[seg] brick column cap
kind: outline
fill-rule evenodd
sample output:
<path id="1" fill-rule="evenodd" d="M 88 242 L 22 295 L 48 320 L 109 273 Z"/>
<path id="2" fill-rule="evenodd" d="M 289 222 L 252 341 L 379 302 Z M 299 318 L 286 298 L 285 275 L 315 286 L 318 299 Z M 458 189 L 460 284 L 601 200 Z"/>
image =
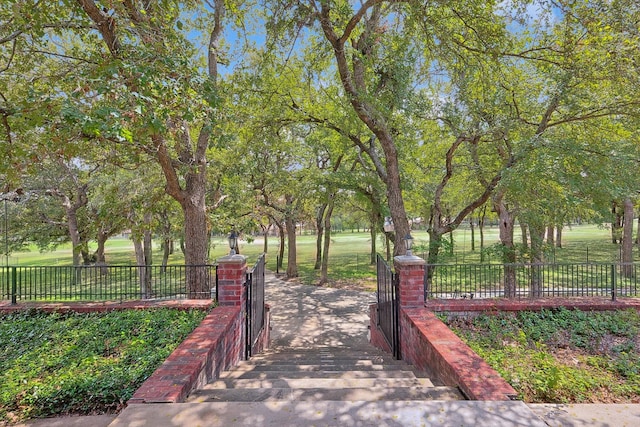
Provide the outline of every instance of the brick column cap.
<path id="1" fill-rule="evenodd" d="M 398 256 L 394 257 L 394 262 L 401 265 L 406 266 L 419 265 L 421 266 L 426 264 L 425 260 L 417 256 L 412 255 L 408 256 L 406 255 L 402 255 L 404 256 Z"/>
<path id="2" fill-rule="evenodd" d="M 247 257 L 243 255 L 237 254 L 233 255 L 228 255 L 218 259 L 217 260 L 218 263 L 224 263 L 239 264 L 246 263 Z"/>

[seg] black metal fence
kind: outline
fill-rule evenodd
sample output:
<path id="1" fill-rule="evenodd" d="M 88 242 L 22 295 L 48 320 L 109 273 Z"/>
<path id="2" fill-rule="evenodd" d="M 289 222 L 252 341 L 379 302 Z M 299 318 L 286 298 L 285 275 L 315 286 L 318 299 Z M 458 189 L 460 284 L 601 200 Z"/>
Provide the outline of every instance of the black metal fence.
<path id="1" fill-rule="evenodd" d="M 607 296 L 614 300 L 619 297 L 640 297 L 640 264 L 609 263 L 539 264 L 434 264 L 426 266 L 425 279 L 425 298 L 440 298 L 444 299 L 461 298 L 491 298 L 504 297 L 527 298 Z"/>
<path id="2" fill-rule="evenodd" d="M 174 266 L 17 266 L 0 267 L 0 299 L 9 300 L 14 304 L 20 301 L 39 301 L 54 302 L 77 301 L 116 301 L 146 299 L 212 298 L 216 294 L 215 265 L 176 265 Z M 208 283 L 195 283 L 195 277 Z M 192 288 L 188 289 L 188 282 L 191 282 Z"/>
<path id="3" fill-rule="evenodd" d="M 246 335 L 245 360 L 257 353 L 256 349 L 256 345 L 261 331 L 264 327 L 265 301 L 264 297 L 265 277 L 265 254 L 261 254 L 252 270 L 246 273 L 247 296 L 246 309 L 247 314 L 246 319 Z"/>
<path id="4" fill-rule="evenodd" d="M 398 300 L 398 277 L 384 259 L 378 253 L 377 258 L 377 308 L 378 312 L 377 321 L 377 325 L 383 334 L 392 351 L 393 358 L 400 359 L 399 344 Z"/>

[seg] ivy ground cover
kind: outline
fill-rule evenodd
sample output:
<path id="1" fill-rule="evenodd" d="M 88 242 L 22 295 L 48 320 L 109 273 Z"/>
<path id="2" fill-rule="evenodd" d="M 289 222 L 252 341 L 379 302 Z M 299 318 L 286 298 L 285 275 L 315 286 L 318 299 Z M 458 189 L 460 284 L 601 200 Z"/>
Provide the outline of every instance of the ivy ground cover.
<path id="1" fill-rule="evenodd" d="M 73 313 L 47 313 L 32 311 L 0 316 L 0 425 L 25 419 L 63 414 L 93 414 L 114 412 L 121 408 L 141 384 L 203 319 L 207 312 L 199 310 L 152 309 L 83 314 Z"/>
<path id="2" fill-rule="evenodd" d="M 473 319 L 463 318 L 445 319 L 453 331 L 457 334 L 507 380 L 519 394 L 519 398 L 529 403 L 640 403 L 640 315 L 634 310 L 610 312 L 588 312 L 561 309 L 536 312 L 504 313 L 481 315 Z"/>

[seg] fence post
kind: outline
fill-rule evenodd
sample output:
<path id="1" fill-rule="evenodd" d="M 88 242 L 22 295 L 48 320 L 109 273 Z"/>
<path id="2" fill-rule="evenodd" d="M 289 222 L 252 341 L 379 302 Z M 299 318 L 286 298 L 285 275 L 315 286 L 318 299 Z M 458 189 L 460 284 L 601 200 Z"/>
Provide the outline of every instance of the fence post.
<path id="1" fill-rule="evenodd" d="M 17 304 L 17 269 L 15 266 L 11 268 L 12 285 L 11 290 L 11 304 L 13 305 Z"/>
<path id="2" fill-rule="evenodd" d="M 611 264 L 611 289 L 612 301 L 616 301 L 616 264 L 614 263 L 615 264 Z"/>

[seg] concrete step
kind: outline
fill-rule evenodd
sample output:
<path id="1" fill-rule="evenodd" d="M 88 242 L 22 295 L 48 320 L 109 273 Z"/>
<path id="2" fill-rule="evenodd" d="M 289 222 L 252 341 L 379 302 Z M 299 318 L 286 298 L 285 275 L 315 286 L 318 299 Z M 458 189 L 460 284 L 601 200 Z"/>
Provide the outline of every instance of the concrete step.
<path id="1" fill-rule="evenodd" d="M 281 347 L 276 349 L 271 348 L 260 354 L 254 357 L 274 357 L 294 355 L 326 355 L 330 356 L 349 355 L 369 355 L 391 357 L 389 354 L 372 346 L 365 347 L 354 347 L 350 348 L 344 347 L 317 347 L 311 348 L 293 347 L 285 348 Z"/>
<path id="2" fill-rule="evenodd" d="M 291 372 L 315 372 L 319 371 L 332 372 L 340 372 L 356 370 L 359 371 L 408 371 L 412 370 L 405 365 L 369 364 L 363 364 L 359 365 L 351 364 L 259 364 L 257 365 L 245 362 L 241 362 L 239 365 L 233 368 L 234 371 L 240 371 L 244 372 L 253 371 Z"/>
<path id="3" fill-rule="evenodd" d="M 293 358 L 288 360 L 284 359 L 256 359 L 252 358 L 247 361 L 242 361 L 236 366 L 285 366 L 308 365 L 318 365 L 349 366 L 353 367 L 381 365 L 388 366 L 398 366 L 410 369 L 406 362 L 397 360 L 369 359 L 359 357 L 347 358 L 312 358 Z"/>
<path id="4" fill-rule="evenodd" d="M 401 370 L 387 371 L 330 371 L 300 371 L 290 372 L 278 371 L 258 370 L 240 371 L 232 370 L 221 373 L 220 379 L 253 379 L 272 380 L 279 379 L 288 380 L 310 378 L 341 378 L 346 379 L 369 378 L 394 378 L 401 379 L 426 378 L 424 373 Z"/>
<path id="5" fill-rule="evenodd" d="M 523 427 L 548 427 L 545 423 L 539 418 L 521 401 L 494 402 L 468 401 L 453 402 L 449 401 L 397 401 L 393 402 L 323 401 L 307 402 L 276 401 L 272 402 L 219 402 L 172 404 L 156 404 L 128 405 L 109 427 L 156 427 L 165 426 L 169 427 L 190 426 L 225 427 L 233 426 L 242 427 L 329 426 L 333 427 L 352 426 L 394 426 L 413 427 L 426 426 Z"/>
<path id="6" fill-rule="evenodd" d="M 202 390 L 231 389 L 281 388 L 309 389 L 314 388 L 366 388 L 371 387 L 375 388 L 380 387 L 435 387 L 429 378 L 413 378 L 314 378 L 284 379 L 280 378 L 274 379 L 226 379 L 214 381 L 202 387 Z"/>
<path id="7" fill-rule="evenodd" d="M 463 400 L 464 398 L 456 388 L 450 387 L 382 387 L 368 388 L 307 388 L 303 389 L 287 388 L 234 389 L 221 389 L 215 390 L 203 389 L 197 390 L 190 395 L 187 402 L 262 402 L 283 400 L 292 402 L 309 401 L 394 401 L 417 400 L 429 401 L 436 400 L 440 401 Z"/>

